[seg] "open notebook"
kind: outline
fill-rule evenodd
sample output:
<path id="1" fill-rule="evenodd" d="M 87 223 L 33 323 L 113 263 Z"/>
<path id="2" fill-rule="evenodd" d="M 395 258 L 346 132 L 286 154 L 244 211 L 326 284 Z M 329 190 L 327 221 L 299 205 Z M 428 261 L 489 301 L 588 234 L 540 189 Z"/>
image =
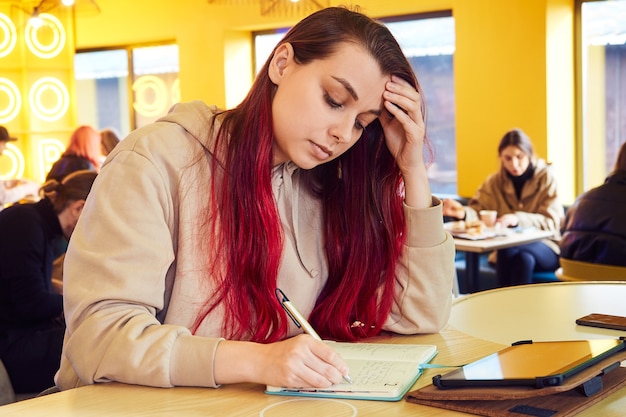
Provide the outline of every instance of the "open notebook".
<path id="1" fill-rule="evenodd" d="M 327 342 L 342 356 L 349 366 L 349 374 L 353 381 L 352 385 L 346 382 L 322 389 L 308 388 L 291 388 L 267 386 L 265 392 L 269 394 L 299 396 L 396 401 L 402 399 L 404 395 L 413 385 L 422 373 L 422 364 L 429 362 L 438 353 L 435 345 L 358 343 Z"/>

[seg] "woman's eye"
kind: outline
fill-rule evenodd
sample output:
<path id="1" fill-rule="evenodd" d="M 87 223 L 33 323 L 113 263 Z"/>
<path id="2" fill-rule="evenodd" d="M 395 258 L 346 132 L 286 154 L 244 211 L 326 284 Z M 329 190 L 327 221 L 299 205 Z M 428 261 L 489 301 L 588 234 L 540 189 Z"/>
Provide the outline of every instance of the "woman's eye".
<path id="1" fill-rule="evenodd" d="M 327 93 L 325 93 L 324 96 L 325 99 L 331 108 L 341 108 L 342 106 L 341 104 L 337 102 Z"/>

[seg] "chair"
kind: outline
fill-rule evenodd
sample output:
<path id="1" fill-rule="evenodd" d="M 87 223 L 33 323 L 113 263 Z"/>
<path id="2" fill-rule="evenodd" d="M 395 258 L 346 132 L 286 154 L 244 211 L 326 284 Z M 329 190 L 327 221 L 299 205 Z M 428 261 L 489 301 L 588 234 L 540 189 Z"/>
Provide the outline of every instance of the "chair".
<path id="1" fill-rule="evenodd" d="M 0 406 L 15 402 L 16 400 L 16 396 L 12 386 L 12 384 L 4 366 L 0 359 Z"/>
<path id="2" fill-rule="evenodd" d="M 597 264 L 561 258 L 560 263 L 561 267 L 556 272 L 556 276 L 563 281 L 604 281 L 602 280 L 613 281 L 626 280 L 626 267 L 610 265 Z"/>

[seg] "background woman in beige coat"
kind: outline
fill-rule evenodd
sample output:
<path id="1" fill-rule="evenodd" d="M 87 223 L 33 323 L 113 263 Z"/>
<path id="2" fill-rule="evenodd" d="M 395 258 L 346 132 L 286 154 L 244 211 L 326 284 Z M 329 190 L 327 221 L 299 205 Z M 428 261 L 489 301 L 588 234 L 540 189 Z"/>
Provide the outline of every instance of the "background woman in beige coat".
<path id="1" fill-rule="evenodd" d="M 499 171 L 489 176 L 466 206 L 454 200 L 445 200 L 443 211 L 445 216 L 470 221 L 478 219 L 478 213 L 482 210 L 496 210 L 498 214 L 497 221 L 501 227 L 516 228 L 533 228 L 554 231 L 555 238 L 497 251 L 496 259 L 489 258 L 496 263 L 497 278 L 501 286 L 524 284 L 532 282 L 533 271 L 555 271 L 559 266 L 558 234 L 564 215 L 563 207 L 558 199 L 556 181 L 550 165 L 535 156 L 530 138 L 520 129 L 512 129 L 503 136 L 498 147 L 498 153 L 501 164 Z"/>

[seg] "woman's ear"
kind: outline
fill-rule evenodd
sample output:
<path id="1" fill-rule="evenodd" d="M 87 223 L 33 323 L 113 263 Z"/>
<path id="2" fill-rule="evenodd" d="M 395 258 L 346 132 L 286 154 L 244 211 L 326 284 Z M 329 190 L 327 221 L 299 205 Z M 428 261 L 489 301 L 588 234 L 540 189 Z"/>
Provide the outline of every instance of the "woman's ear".
<path id="1" fill-rule="evenodd" d="M 277 47 L 272 58 L 271 59 L 268 71 L 268 75 L 270 79 L 274 84 L 278 85 L 282 79 L 286 68 L 294 62 L 294 53 L 292 45 L 289 43 L 283 43 Z"/>

